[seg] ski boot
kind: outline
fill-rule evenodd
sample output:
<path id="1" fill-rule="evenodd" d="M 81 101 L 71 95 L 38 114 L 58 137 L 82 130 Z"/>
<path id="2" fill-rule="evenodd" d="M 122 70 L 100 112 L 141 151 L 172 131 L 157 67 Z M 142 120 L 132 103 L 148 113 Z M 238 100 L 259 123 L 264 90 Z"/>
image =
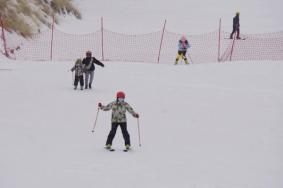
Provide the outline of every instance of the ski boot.
<path id="1" fill-rule="evenodd" d="M 185 61 L 185 64 L 189 64 L 188 60 L 187 59 L 183 60 Z"/>
<path id="2" fill-rule="evenodd" d="M 126 152 L 130 150 L 130 145 L 126 144 L 125 147 L 126 148 L 122 151 Z"/>
<path id="3" fill-rule="evenodd" d="M 112 148 L 111 145 L 112 144 L 108 144 L 105 146 L 105 150 L 106 149 L 110 151 L 114 151 L 116 150 Z"/>

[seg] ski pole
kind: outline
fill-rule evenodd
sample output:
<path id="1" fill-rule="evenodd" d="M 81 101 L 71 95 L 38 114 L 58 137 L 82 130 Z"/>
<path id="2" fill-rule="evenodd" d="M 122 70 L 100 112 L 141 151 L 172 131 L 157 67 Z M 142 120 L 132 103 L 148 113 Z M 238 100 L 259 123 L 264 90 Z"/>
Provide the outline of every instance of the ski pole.
<path id="1" fill-rule="evenodd" d="M 188 56 L 192 64 L 194 64 L 192 59 L 189 53 L 188 52 Z"/>
<path id="2" fill-rule="evenodd" d="M 140 131 L 139 118 L 137 118 L 138 129 L 139 141 L 139 145 L 141 148 L 141 140 L 140 135 Z"/>
<path id="3" fill-rule="evenodd" d="M 72 70 L 72 86 L 74 83 L 74 72 Z"/>
<path id="4" fill-rule="evenodd" d="M 95 120 L 92 131 L 93 134 L 94 132 L 94 130 L 96 126 L 97 122 L 97 120 L 99 112 L 99 108 L 98 107 L 96 116 Z"/>

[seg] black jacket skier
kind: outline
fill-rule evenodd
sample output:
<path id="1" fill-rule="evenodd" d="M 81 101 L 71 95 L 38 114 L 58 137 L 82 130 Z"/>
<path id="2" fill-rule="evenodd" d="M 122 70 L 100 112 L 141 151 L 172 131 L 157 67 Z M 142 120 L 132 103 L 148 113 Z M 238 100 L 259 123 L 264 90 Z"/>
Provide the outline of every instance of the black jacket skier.
<path id="1" fill-rule="evenodd" d="M 91 52 L 88 51 L 86 56 L 83 60 L 82 63 L 84 65 L 85 69 L 85 71 L 94 71 L 95 69 L 94 63 L 95 64 L 99 65 L 103 67 L 104 67 L 104 64 L 102 63 L 94 57 L 91 56 Z M 89 56 L 88 54 L 89 52 L 90 54 Z"/>
<path id="2" fill-rule="evenodd" d="M 240 37 L 240 21 L 239 17 L 240 13 L 238 12 L 236 12 L 236 15 L 233 19 L 233 29 L 231 34 L 230 35 L 230 39 L 232 39 L 235 32 L 237 32 L 237 34 L 236 38 L 239 39 L 240 39 L 239 35 Z"/>
<path id="3" fill-rule="evenodd" d="M 93 78 L 94 74 L 95 66 L 94 64 L 100 65 L 100 66 L 104 67 L 104 64 L 102 63 L 94 57 L 92 57 L 92 55 L 91 51 L 87 51 L 86 53 L 86 57 L 83 59 L 82 64 L 84 65 L 85 79 L 85 89 L 91 89 L 92 87 Z M 89 78 L 90 76 L 90 80 Z"/>

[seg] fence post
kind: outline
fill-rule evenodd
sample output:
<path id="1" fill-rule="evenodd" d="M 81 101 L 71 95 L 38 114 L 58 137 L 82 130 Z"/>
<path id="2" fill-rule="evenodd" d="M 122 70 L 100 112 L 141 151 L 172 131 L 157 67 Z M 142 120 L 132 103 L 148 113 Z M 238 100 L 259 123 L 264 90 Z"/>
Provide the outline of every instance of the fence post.
<path id="1" fill-rule="evenodd" d="M 233 39 L 231 51 L 230 56 L 230 61 L 232 61 L 232 57 L 234 48 L 235 41 L 235 37 L 234 35 Z"/>
<path id="2" fill-rule="evenodd" d="M 163 28 L 162 33 L 160 44 L 158 56 L 158 60 L 157 63 L 159 63 L 161 50 L 163 41 L 164 33 L 166 24 L 166 20 L 165 20 Z"/>
<path id="3" fill-rule="evenodd" d="M 102 55 L 102 61 L 104 61 L 104 32 L 103 21 L 103 17 L 101 17 L 101 41 Z"/>
<path id="4" fill-rule="evenodd" d="M 0 13 L 0 22 L 2 30 L 2 34 L 1 37 L 3 41 L 3 45 L 5 53 L 4 55 L 9 58 L 9 54 L 7 50 L 7 47 L 5 35 L 4 24 L 2 19 L 2 15 Z"/>
<path id="5" fill-rule="evenodd" d="M 51 40 L 50 55 L 50 59 L 52 62 L 53 58 L 53 43 L 54 29 L 55 15 L 53 15 L 52 27 L 52 31 L 50 32 L 52 32 L 51 36 Z"/>
<path id="6" fill-rule="evenodd" d="M 219 26 L 219 32 L 218 45 L 218 62 L 220 62 L 220 47 L 221 43 L 220 45 L 221 41 L 221 19 L 220 17 Z"/>

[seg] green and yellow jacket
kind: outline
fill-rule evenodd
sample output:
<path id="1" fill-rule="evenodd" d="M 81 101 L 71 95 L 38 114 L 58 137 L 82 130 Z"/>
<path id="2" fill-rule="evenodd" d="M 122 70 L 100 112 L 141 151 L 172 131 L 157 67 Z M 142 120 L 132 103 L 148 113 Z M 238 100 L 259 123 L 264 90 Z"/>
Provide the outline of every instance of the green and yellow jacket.
<path id="1" fill-rule="evenodd" d="M 133 109 L 127 102 L 122 102 L 114 101 L 105 106 L 102 105 L 101 108 L 104 111 L 112 110 L 112 117 L 111 119 L 112 123 L 118 123 L 127 122 L 126 115 L 126 111 L 127 111 L 133 115 L 133 117 L 136 113 Z"/>

